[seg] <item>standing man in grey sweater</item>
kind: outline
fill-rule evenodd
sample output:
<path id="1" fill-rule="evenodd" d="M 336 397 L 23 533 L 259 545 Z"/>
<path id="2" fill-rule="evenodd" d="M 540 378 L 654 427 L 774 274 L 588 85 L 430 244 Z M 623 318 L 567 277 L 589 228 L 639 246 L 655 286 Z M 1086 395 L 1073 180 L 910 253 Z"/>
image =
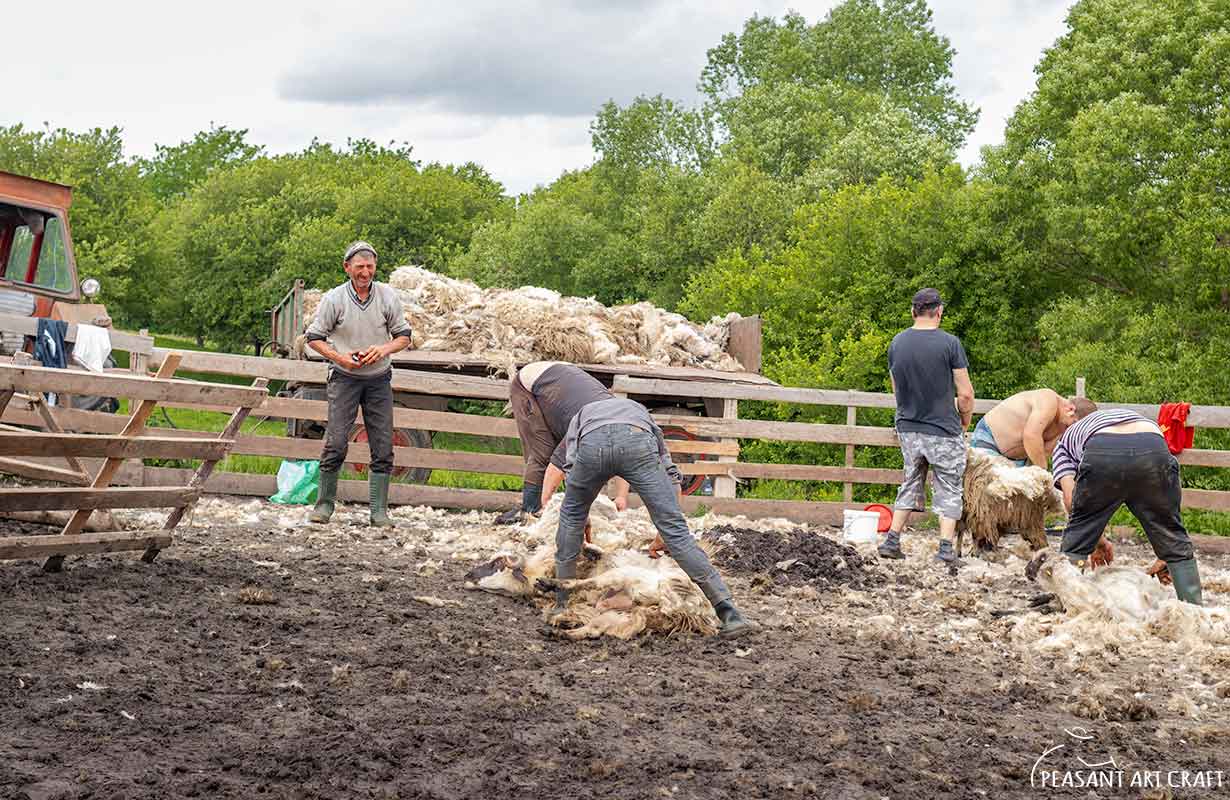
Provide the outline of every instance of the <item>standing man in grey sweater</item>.
<path id="1" fill-rule="evenodd" d="M 309 520 L 316 523 L 327 523 L 335 508 L 339 472 L 347 454 L 349 433 L 361 406 L 371 454 L 369 476 L 370 524 L 389 528 L 395 524 L 387 516 L 389 483 L 393 465 L 393 407 L 391 355 L 409 347 L 412 336 L 398 295 L 389 285 L 375 281 L 377 253 L 368 242 L 356 241 L 347 248 L 342 265 L 350 280 L 326 293 L 306 334 L 307 345 L 331 362 L 327 384 L 328 418 L 320 466 L 320 488 L 318 500 Z"/>

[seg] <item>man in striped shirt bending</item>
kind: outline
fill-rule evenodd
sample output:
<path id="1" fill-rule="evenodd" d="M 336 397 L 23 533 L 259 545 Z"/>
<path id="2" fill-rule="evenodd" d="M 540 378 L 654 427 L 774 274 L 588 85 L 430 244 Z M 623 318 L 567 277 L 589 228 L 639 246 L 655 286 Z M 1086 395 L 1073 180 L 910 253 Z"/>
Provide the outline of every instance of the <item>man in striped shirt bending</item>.
<path id="1" fill-rule="evenodd" d="M 1133 411 L 1116 409 L 1095 411 L 1068 428 L 1056 446 L 1052 458 L 1055 486 L 1061 490 L 1069 517 L 1060 552 L 1083 569 L 1115 511 L 1124 503 L 1141 523 L 1158 560 L 1149 571 L 1164 582 L 1172 579 L 1179 599 L 1197 605 L 1202 605 L 1201 585 L 1193 545 L 1180 517 L 1181 487 L 1178 462 L 1170 453 L 1158 426 Z"/>

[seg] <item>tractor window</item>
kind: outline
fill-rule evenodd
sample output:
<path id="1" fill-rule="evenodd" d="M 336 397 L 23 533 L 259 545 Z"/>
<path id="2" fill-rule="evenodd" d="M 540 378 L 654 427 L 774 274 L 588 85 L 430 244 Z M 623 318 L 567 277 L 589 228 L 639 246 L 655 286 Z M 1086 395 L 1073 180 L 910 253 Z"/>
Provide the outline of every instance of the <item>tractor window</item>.
<path id="1" fill-rule="evenodd" d="M 15 228 L 5 273 L 5 279 L 24 283 L 30 254 L 34 241 L 34 237 L 29 228 L 23 224 Z"/>
<path id="2" fill-rule="evenodd" d="M 42 240 L 33 285 L 58 292 L 71 292 L 73 288 L 73 277 L 70 270 L 62 220 L 55 215 L 47 215 L 44 222 Z M 38 239 L 27 224 L 15 225 L 3 278 L 13 282 L 26 283 L 31 252 Z"/>
<path id="3" fill-rule="evenodd" d="M 44 236 L 35 279 L 35 285 L 67 293 L 73 289 L 73 279 L 70 273 L 62 223 L 59 217 L 51 216 L 46 219 Z"/>

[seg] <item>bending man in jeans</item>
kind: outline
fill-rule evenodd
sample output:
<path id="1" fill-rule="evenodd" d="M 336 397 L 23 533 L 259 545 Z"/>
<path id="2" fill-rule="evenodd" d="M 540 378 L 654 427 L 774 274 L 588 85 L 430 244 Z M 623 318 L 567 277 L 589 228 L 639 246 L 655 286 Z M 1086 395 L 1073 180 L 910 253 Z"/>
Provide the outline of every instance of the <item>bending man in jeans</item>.
<path id="1" fill-rule="evenodd" d="M 972 419 L 974 392 L 968 374 L 968 362 L 960 339 L 940 329 L 944 307 L 938 291 L 930 287 L 915 294 L 912 303 L 913 327 L 896 335 L 887 353 L 896 406 L 895 425 L 903 455 L 905 475 L 897 496 L 891 527 L 878 552 L 882 557 L 901 559 L 900 535 L 912 511 L 924 511 L 926 478 L 930 471 L 934 481 L 933 507 L 940 520 L 940 546 L 937 559 L 950 563 L 957 561 L 953 545 L 957 523 L 963 513 L 963 479 L 966 462 L 966 444 L 962 433 Z"/>
<path id="2" fill-rule="evenodd" d="M 1066 430 L 1053 452 L 1053 474 L 1056 486 L 1061 489 L 1069 518 L 1060 551 L 1083 570 L 1114 513 L 1124 503 L 1141 523 L 1158 560 L 1148 571 L 1164 582 L 1173 581 L 1178 599 L 1201 606 L 1202 590 L 1194 549 L 1180 516 L 1181 488 L 1178 462 L 1171 454 L 1157 425 L 1132 411 L 1114 409 L 1093 412 Z"/>
<path id="3" fill-rule="evenodd" d="M 558 579 L 576 578 L 576 566 L 591 505 L 607 481 L 614 476 L 624 478 L 639 495 L 670 555 L 710 601 L 721 623 L 719 637 L 734 638 L 754 630 L 754 626 L 744 618 L 734 604 L 728 587 L 689 531 L 677 497 L 683 478 L 667 452 L 663 434 L 644 406 L 630 399 L 612 398 L 586 404 L 575 414 L 546 471 L 541 503 L 545 504 L 566 475 L 567 483 L 557 531 L 555 574 Z M 561 588 L 557 592 L 557 608 L 566 605 L 569 592 Z"/>
<path id="4" fill-rule="evenodd" d="M 411 332 L 396 290 L 374 280 L 377 259 L 374 247 L 363 241 L 352 243 L 344 255 L 343 268 L 351 280 L 326 292 L 306 335 L 307 345 L 331 362 L 327 384 L 328 418 L 320 466 L 320 491 L 310 522 L 327 523 L 334 511 L 339 473 L 348 449 L 349 433 L 356 420 L 356 410 L 361 407 L 371 455 L 369 475 L 370 524 L 387 527 L 395 525 L 387 516 L 388 488 L 393 465 L 393 406 L 391 354 L 404 350 L 410 343 Z"/>
<path id="5" fill-rule="evenodd" d="M 599 400 L 610 399 L 615 396 L 594 377 L 574 365 L 552 361 L 540 361 L 526 364 L 512 376 L 509 386 L 510 405 L 516 423 L 524 460 L 522 506 L 504 513 L 496 518 L 496 524 L 521 524 L 525 514 L 540 513 L 544 476 L 553 453 L 563 439 L 573 418 L 585 404 Z M 628 483 L 619 480 L 615 500 L 618 510 L 627 509 Z"/>

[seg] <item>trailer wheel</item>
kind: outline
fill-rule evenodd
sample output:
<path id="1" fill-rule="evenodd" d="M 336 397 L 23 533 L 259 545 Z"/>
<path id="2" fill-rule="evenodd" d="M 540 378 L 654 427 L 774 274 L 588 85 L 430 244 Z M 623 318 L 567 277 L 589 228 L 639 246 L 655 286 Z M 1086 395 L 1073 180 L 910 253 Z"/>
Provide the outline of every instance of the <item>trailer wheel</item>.
<path id="1" fill-rule="evenodd" d="M 695 435 L 682 428 L 674 426 L 666 426 L 662 428 L 664 438 L 672 440 L 701 441 L 708 440 Z M 710 476 L 704 475 L 684 475 L 686 483 L 682 487 L 682 493 L 687 496 L 700 491 Z M 710 454 L 672 454 L 671 458 L 677 464 L 687 464 L 699 461 L 709 461 L 716 460 L 716 457 Z"/>
<path id="2" fill-rule="evenodd" d="M 432 447 L 431 432 L 419 429 L 395 428 L 393 432 L 393 447 L 410 447 L 428 449 Z M 394 481 L 401 483 L 427 484 L 432 471 L 430 467 L 395 466 L 391 474 Z M 349 437 L 350 443 L 367 442 L 367 433 L 363 425 L 356 424 L 352 427 Z M 367 464 L 349 463 L 349 468 L 361 476 L 367 474 Z"/>

